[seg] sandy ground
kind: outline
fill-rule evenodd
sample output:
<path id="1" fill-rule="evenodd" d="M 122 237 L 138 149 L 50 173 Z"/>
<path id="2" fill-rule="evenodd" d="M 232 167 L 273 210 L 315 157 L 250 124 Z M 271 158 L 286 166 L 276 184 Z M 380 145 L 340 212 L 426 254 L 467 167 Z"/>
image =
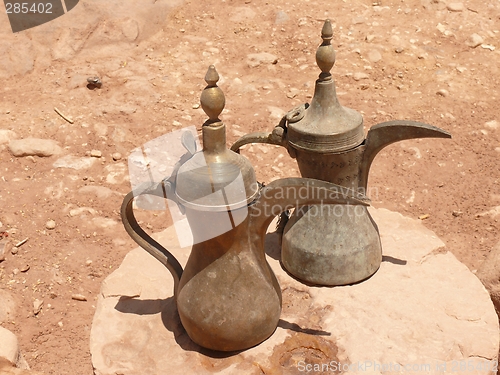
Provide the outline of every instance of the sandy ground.
<path id="1" fill-rule="evenodd" d="M 500 143 L 500 111 L 498 107 L 500 2 L 472 1 L 448 4 L 438 0 L 382 1 L 378 6 L 369 1 L 289 1 L 239 0 L 174 3 L 165 1 L 108 1 L 82 0 L 70 13 L 46 24 L 13 35 L 2 8 L 0 72 L 0 129 L 13 131 L 12 138 L 34 137 L 55 140 L 62 149 L 61 154 L 48 157 L 13 157 L 6 143 L 0 144 L 0 228 L 14 244 L 28 238 L 15 254 L 8 253 L 0 266 L 0 288 L 13 293 L 17 304 L 15 318 L 1 324 L 18 335 L 22 351 L 32 369 L 48 374 L 92 374 L 89 346 L 89 333 L 101 282 L 135 245 L 121 225 L 119 213 L 120 202 L 131 187 L 127 175 L 127 156 L 147 141 L 192 124 L 199 130 L 206 117 L 198 105 L 208 65 L 215 64 L 221 77 L 219 84 L 226 96 L 226 108 L 222 116 L 228 128 L 228 146 L 245 132 L 273 130 L 283 112 L 311 99 L 318 72 L 314 58 L 324 18 L 332 19 L 337 60 L 333 71 L 340 103 L 363 113 L 366 127 L 393 119 L 413 119 L 438 126 L 452 133 L 453 139 L 408 140 L 389 146 L 375 159 L 369 180 L 373 205 L 397 211 L 412 218 L 425 217 L 425 225 L 439 235 L 452 253 L 474 271 L 498 240 L 500 208 L 499 169 Z M 254 163 L 259 181 L 299 175 L 296 164 L 282 148 L 255 146 L 242 152 Z M 79 170 L 53 167 L 56 160 L 67 155 L 86 157 L 94 150 L 101 152 L 91 167 Z M 172 222 L 167 212 L 143 212 L 136 214 L 151 233 L 160 231 Z M 248 54 L 267 52 L 275 56 L 275 61 L 249 61 Z M 103 87 L 88 89 L 86 77 L 99 76 Z M 33 301 L 43 301 L 40 313 L 33 314 Z M 54 107 L 74 122 L 70 124 L 54 111 Z M 84 295 L 86 302 L 72 299 L 75 294 Z M 50 219 L 55 222 L 55 229 L 45 227 Z M 470 37 L 478 33 L 482 41 Z"/>

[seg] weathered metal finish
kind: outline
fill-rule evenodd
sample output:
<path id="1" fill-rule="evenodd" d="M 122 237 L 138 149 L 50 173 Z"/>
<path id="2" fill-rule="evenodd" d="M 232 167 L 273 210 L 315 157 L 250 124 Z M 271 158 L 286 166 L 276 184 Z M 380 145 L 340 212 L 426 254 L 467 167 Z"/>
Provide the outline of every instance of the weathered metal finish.
<path id="1" fill-rule="evenodd" d="M 167 267 L 174 277 L 174 293 L 181 322 L 192 340 L 205 348 L 222 351 L 233 351 L 242 350 L 258 344 L 270 336 L 277 327 L 281 311 L 281 288 L 265 257 L 264 244 L 266 230 L 273 218 L 282 211 L 310 204 L 334 203 L 367 205 L 362 196 L 352 190 L 343 188 L 324 181 L 300 178 L 290 178 L 275 181 L 264 187 L 255 184 L 253 169 L 248 169 L 243 157 L 225 148 L 224 126 L 218 118 L 223 106 L 220 94 L 213 89 L 217 80 L 213 78 L 209 86 L 212 99 L 202 95 L 203 108 L 210 107 L 210 119 L 202 127 L 204 148 L 179 167 L 176 176 L 151 186 L 131 192 L 124 199 L 121 211 L 122 221 L 129 235 L 142 247 Z M 172 254 L 141 229 L 136 220 L 132 207 L 134 199 L 138 194 L 150 194 L 175 200 L 184 207 L 194 240 L 192 250 L 184 270 Z M 233 226 L 228 231 L 207 238 L 206 233 L 229 218 Z M 236 176 L 242 176 L 244 188 L 240 195 L 231 194 Z M 223 193 L 213 200 L 206 198 L 207 188 L 196 186 L 209 183 L 210 193 Z M 200 162 L 206 159 L 206 165 Z"/>
<path id="2" fill-rule="evenodd" d="M 366 194 L 369 170 L 374 158 L 379 151 L 389 144 L 406 139 L 434 137 L 439 138 L 451 138 L 449 133 L 431 125 L 414 121 L 401 120 L 391 121 L 372 126 L 364 140 L 362 116 L 355 111 L 341 106 L 336 96 L 335 83 L 329 71 L 334 65 L 335 55 L 331 44 L 331 25 L 327 19 L 322 32 L 323 43 L 318 49 L 316 60 L 322 71 L 316 83 L 314 96 L 310 106 L 306 104 L 291 110 L 271 133 L 258 133 L 248 134 L 239 139 L 231 148 L 236 153 L 245 144 L 257 142 L 281 145 L 286 147 L 291 157 L 296 158 L 302 177 L 312 178 L 330 182 L 356 190 L 360 193 Z M 291 274 L 308 283 L 333 286 L 355 283 L 367 278 L 377 271 L 383 258 L 378 230 L 366 207 L 338 205 L 311 206 L 294 211 L 284 228 L 282 236 L 282 263 Z M 282 220 L 288 218 L 282 214 Z"/>

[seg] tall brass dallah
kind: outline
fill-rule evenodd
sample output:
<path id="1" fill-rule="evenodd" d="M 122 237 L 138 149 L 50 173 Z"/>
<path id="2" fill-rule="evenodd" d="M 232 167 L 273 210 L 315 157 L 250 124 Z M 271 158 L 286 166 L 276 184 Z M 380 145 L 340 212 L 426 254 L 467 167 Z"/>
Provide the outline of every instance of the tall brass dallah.
<path id="1" fill-rule="evenodd" d="M 356 193 L 324 181 L 300 178 L 290 178 L 275 181 L 262 188 L 256 181 L 254 170 L 247 159 L 226 148 L 225 124 L 218 118 L 225 105 L 224 95 L 217 85 L 219 78 L 215 68 L 211 65 L 205 78 L 207 85 L 201 96 L 201 106 L 210 118 L 202 125 L 203 149 L 197 153 L 194 141 L 190 136 L 183 137 L 183 143 L 190 157 L 171 177 L 154 184 L 148 184 L 129 193 L 123 201 L 121 213 L 123 223 L 130 236 L 142 247 L 168 268 L 174 277 L 174 295 L 182 324 L 193 341 L 206 348 L 222 351 L 242 350 L 258 344 L 270 336 L 277 327 L 281 310 L 281 291 L 276 278 L 265 258 L 264 245 L 266 230 L 275 215 L 284 210 L 309 204 L 334 203 L 367 205 L 364 201 L 355 198 Z M 134 216 L 133 207 L 134 198 L 141 194 L 151 194 L 173 200 L 183 207 L 192 232 L 194 245 L 184 270 L 172 254 L 142 230 Z"/>
<path id="2" fill-rule="evenodd" d="M 376 154 L 387 145 L 401 140 L 426 137 L 451 138 L 451 134 L 434 126 L 414 121 L 398 120 L 381 123 L 371 127 L 365 140 L 362 115 L 351 109 L 341 106 L 336 95 L 335 83 L 330 72 L 335 62 L 335 52 L 331 42 L 333 35 L 331 24 L 328 19 L 324 24 L 321 35 L 323 40 L 316 53 L 316 62 L 322 72 L 316 82 L 314 95 L 310 105 L 306 104 L 289 112 L 271 133 L 254 133 L 243 136 L 230 148 L 239 153 L 240 146 L 250 143 L 269 143 L 286 147 L 291 157 L 296 158 L 302 176 L 327 181 L 350 188 L 366 192 L 369 169 Z M 366 207 L 361 206 L 351 207 L 343 205 L 312 205 L 305 209 L 295 210 L 284 228 L 282 240 L 282 263 L 291 274 L 306 282 L 323 285 L 343 285 L 361 281 L 376 272 L 382 260 L 382 251 L 378 229 Z"/>

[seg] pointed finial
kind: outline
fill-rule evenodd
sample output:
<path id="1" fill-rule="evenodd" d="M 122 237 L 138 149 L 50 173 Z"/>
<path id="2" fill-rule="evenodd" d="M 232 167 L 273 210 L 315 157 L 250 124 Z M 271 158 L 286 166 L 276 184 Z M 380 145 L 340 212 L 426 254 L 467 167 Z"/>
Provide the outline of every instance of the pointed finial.
<path id="1" fill-rule="evenodd" d="M 224 108 L 225 104 L 225 97 L 223 92 L 217 85 L 218 79 L 219 81 L 219 76 L 213 64 L 208 69 L 205 78 L 207 85 L 203 91 L 200 100 L 202 108 L 209 118 L 208 123 L 220 122 L 219 116 Z"/>
<path id="2" fill-rule="evenodd" d="M 322 72 L 319 76 L 320 81 L 325 81 L 331 79 L 331 75 L 330 71 L 335 63 L 335 51 L 331 43 L 333 36 L 333 32 L 331 23 L 329 19 L 327 19 L 324 24 L 322 30 L 321 36 L 323 40 L 322 44 L 318 48 L 316 54 L 316 61 L 318 66 Z"/>

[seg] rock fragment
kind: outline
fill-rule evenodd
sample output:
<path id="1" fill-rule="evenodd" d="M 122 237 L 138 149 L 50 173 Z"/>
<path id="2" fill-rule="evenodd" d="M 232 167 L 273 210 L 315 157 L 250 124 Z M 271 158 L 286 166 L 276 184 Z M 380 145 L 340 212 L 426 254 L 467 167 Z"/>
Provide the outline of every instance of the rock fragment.
<path id="1" fill-rule="evenodd" d="M 19 349 L 17 337 L 10 331 L 0 326 L 0 358 L 4 358 L 8 361 L 13 365 L 16 365 L 19 357 Z"/>
<path id="2" fill-rule="evenodd" d="M 56 222 L 54 220 L 50 220 L 46 222 L 46 227 L 48 230 L 52 230 L 55 229 L 56 225 Z"/>
<path id="3" fill-rule="evenodd" d="M 447 8 L 449 11 L 456 12 L 461 12 L 465 10 L 465 7 L 463 3 L 461 2 L 454 2 L 447 4 Z"/>
<path id="4" fill-rule="evenodd" d="M 41 311 L 44 302 L 43 301 L 43 300 L 34 299 L 36 300 L 33 303 L 33 311 L 34 315 L 38 315 Z"/>
<path id="5" fill-rule="evenodd" d="M 369 75 L 365 73 L 361 72 L 357 72 L 352 75 L 352 76 L 355 81 L 359 81 L 364 79 L 368 79 L 369 77 Z"/>
<path id="6" fill-rule="evenodd" d="M 81 301 L 87 301 L 87 300 L 86 296 L 85 296 L 81 294 L 74 294 L 70 297 L 74 300 Z"/>
<path id="7" fill-rule="evenodd" d="M 95 158 L 87 157 L 77 157 L 72 155 L 68 155 L 63 157 L 56 160 L 53 165 L 54 168 L 66 168 L 78 170 L 90 168 L 95 162 Z"/>
<path id="8" fill-rule="evenodd" d="M 35 138 L 24 138 L 26 139 L 12 140 L 10 141 L 8 147 L 13 156 L 19 157 L 28 156 L 32 156 L 47 157 L 61 153 L 62 149 L 58 146 L 56 141 L 52 140 Z"/>
<path id="9" fill-rule="evenodd" d="M 247 63 L 249 67 L 253 68 L 266 64 L 275 64 L 278 62 L 276 56 L 272 54 L 264 52 L 261 53 L 247 54 Z"/>
<path id="10" fill-rule="evenodd" d="M 90 155 L 92 157 L 97 158 L 101 158 L 102 156 L 102 152 L 98 150 L 91 150 Z"/>
<path id="11" fill-rule="evenodd" d="M 466 45 L 472 48 L 475 48 L 482 44 L 484 41 L 484 39 L 479 35 L 475 33 L 468 38 Z"/>

